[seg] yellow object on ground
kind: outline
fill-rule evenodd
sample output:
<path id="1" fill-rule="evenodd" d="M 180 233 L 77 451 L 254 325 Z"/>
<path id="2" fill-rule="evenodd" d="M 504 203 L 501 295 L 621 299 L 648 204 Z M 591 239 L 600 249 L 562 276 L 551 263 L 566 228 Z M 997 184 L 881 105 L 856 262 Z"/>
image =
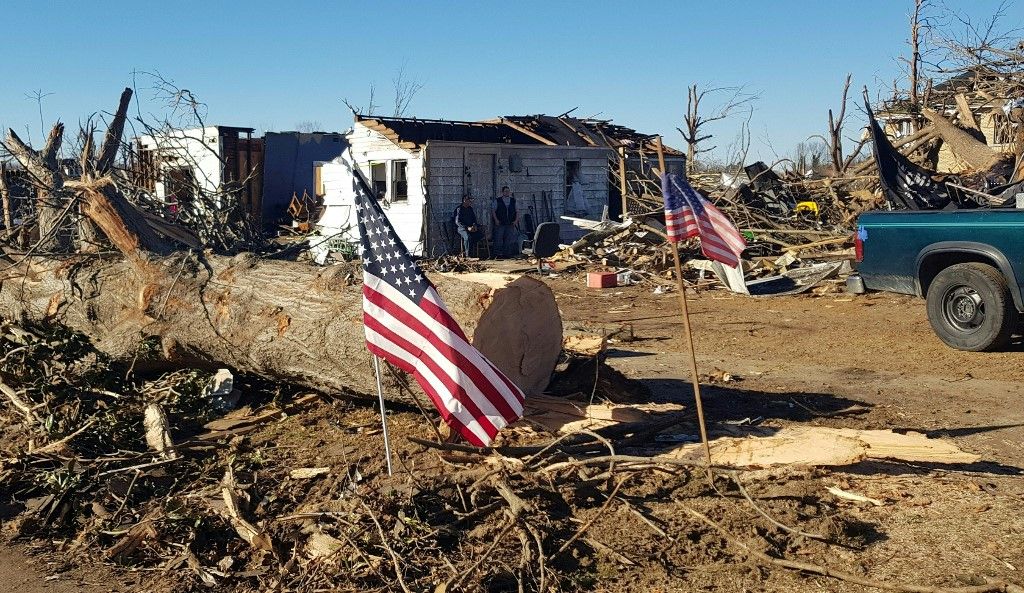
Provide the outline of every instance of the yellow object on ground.
<path id="1" fill-rule="evenodd" d="M 805 201 L 797 203 L 794 212 L 798 214 L 805 213 L 811 213 L 814 217 L 818 217 L 819 215 L 818 205 L 812 201 Z"/>

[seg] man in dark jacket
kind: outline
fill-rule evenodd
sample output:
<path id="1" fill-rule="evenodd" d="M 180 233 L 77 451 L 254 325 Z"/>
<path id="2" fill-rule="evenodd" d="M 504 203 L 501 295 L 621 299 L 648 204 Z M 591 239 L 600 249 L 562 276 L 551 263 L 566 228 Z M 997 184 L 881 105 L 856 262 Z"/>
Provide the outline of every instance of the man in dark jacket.
<path id="1" fill-rule="evenodd" d="M 508 186 L 502 186 L 501 194 L 496 200 L 492 211 L 493 231 L 493 238 L 495 257 L 499 258 L 516 256 L 519 252 L 518 243 L 519 235 L 518 226 L 518 214 L 515 199 L 512 195 Z"/>
<path id="2" fill-rule="evenodd" d="M 463 196 L 463 202 L 454 210 L 453 217 L 456 225 L 456 229 L 462 240 L 461 245 L 463 255 L 468 257 L 472 252 L 475 246 L 484 235 L 480 229 L 472 205 L 472 197 L 467 194 Z"/>

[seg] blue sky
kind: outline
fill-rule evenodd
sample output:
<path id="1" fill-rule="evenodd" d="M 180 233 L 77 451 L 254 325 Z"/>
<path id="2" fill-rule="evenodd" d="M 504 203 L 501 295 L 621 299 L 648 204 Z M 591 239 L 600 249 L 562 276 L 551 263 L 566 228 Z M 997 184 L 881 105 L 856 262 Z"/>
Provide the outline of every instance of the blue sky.
<path id="1" fill-rule="evenodd" d="M 259 130 L 290 130 L 302 121 L 319 121 L 326 130 L 347 130 L 352 120 L 341 99 L 365 106 L 370 83 L 376 85 L 377 103 L 388 106 L 393 95 L 392 80 L 399 67 L 422 84 L 408 115 L 473 120 L 506 114 L 559 113 L 578 107 L 574 115 L 595 115 L 651 133 L 661 132 L 670 146 L 684 144 L 675 128 L 681 125 L 688 84 L 743 85 L 759 95 L 752 121 L 753 153 L 766 159 L 790 153 L 797 143 L 826 129 L 827 109 L 837 105 L 845 73 L 853 73 L 852 92 L 865 84 L 875 93 L 901 74 L 896 58 L 903 51 L 911 0 L 738 2 L 577 2 L 518 0 L 462 2 L 311 2 L 295 1 L 197 2 L 5 0 L 5 34 L 0 41 L 0 125 L 40 138 L 37 102 L 25 96 L 39 89 L 50 94 L 41 101 L 47 126 L 56 118 L 73 125 L 94 111 L 113 109 L 121 88 L 132 83 L 132 71 L 158 71 L 209 104 L 209 123 L 255 127 Z M 998 0 L 949 1 L 949 8 L 978 15 L 992 14 Z M 720 147 L 732 142 L 740 122 L 733 119 L 708 128 Z M 160 111 L 143 79 L 138 79 L 143 111 Z M 1018 1 L 1007 9 L 1007 23 L 1024 22 L 1024 10 Z"/>

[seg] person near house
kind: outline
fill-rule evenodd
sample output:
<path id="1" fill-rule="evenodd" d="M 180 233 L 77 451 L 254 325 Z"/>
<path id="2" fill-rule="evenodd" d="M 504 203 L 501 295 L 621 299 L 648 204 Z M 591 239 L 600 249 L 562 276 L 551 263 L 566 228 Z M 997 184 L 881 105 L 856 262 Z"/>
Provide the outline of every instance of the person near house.
<path id="1" fill-rule="evenodd" d="M 495 253 L 497 258 L 513 257 L 518 255 L 519 250 L 517 246 L 519 234 L 518 227 L 519 218 L 515 199 L 508 186 L 502 186 L 501 195 L 496 198 L 492 213 L 493 231 L 492 235 Z"/>
<path id="2" fill-rule="evenodd" d="M 484 236 L 478 225 L 475 212 L 472 206 L 472 198 L 469 194 L 465 194 L 461 203 L 455 210 L 453 215 L 457 231 L 461 238 L 462 255 L 469 256 L 473 251 L 476 245 Z"/>

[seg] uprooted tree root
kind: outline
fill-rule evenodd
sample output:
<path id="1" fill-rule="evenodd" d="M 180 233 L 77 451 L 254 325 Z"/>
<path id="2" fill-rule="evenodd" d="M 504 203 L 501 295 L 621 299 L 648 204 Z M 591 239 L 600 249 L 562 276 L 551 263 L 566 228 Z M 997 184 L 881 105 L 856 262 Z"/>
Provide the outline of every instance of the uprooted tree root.
<path id="1" fill-rule="evenodd" d="M 129 369 L 113 368 L 79 336 L 56 328 L 6 326 L 0 340 L 5 400 L 3 411 L 4 460 L 0 475 L 0 504 L 20 514 L 3 528 L 5 537 L 63 541 L 53 554 L 81 555 L 147 573 L 153 590 L 196 591 L 211 587 L 267 591 L 516 591 L 639 590 L 711 579 L 733 581 L 737 590 L 767 578 L 756 569 L 785 569 L 772 578 L 798 579 L 798 574 L 816 575 L 887 590 L 924 592 L 1021 591 L 1004 583 L 948 588 L 880 582 L 837 566 L 789 560 L 796 554 L 829 559 L 831 549 L 862 550 L 880 536 L 873 529 L 817 495 L 816 481 L 805 475 L 785 487 L 717 469 L 709 482 L 705 468 L 635 455 L 631 449 L 650 435 L 579 433 L 540 443 L 535 432 L 507 430 L 506 445 L 485 450 L 410 437 L 396 445 L 395 476 L 384 475 L 380 452 L 367 445 L 376 430 L 373 410 L 337 398 L 299 414 L 299 403 L 313 400 L 287 393 L 248 400 L 255 409 L 230 414 L 220 432 L 203 429 L 205 421 L 220 415 L 201 394 L 207 375 L 188 371 L 128 381 Z M 173 455 L 146 450 L 142 417 L 147 403 L 164 405 L 176 445 Z M 349 460 L 339 466 L 307 467 L 330 439 L 308 437 L 303 422 L 334 427 Z M 758 497 L 760 492 L 789 488 L 785 496 Z"/>

